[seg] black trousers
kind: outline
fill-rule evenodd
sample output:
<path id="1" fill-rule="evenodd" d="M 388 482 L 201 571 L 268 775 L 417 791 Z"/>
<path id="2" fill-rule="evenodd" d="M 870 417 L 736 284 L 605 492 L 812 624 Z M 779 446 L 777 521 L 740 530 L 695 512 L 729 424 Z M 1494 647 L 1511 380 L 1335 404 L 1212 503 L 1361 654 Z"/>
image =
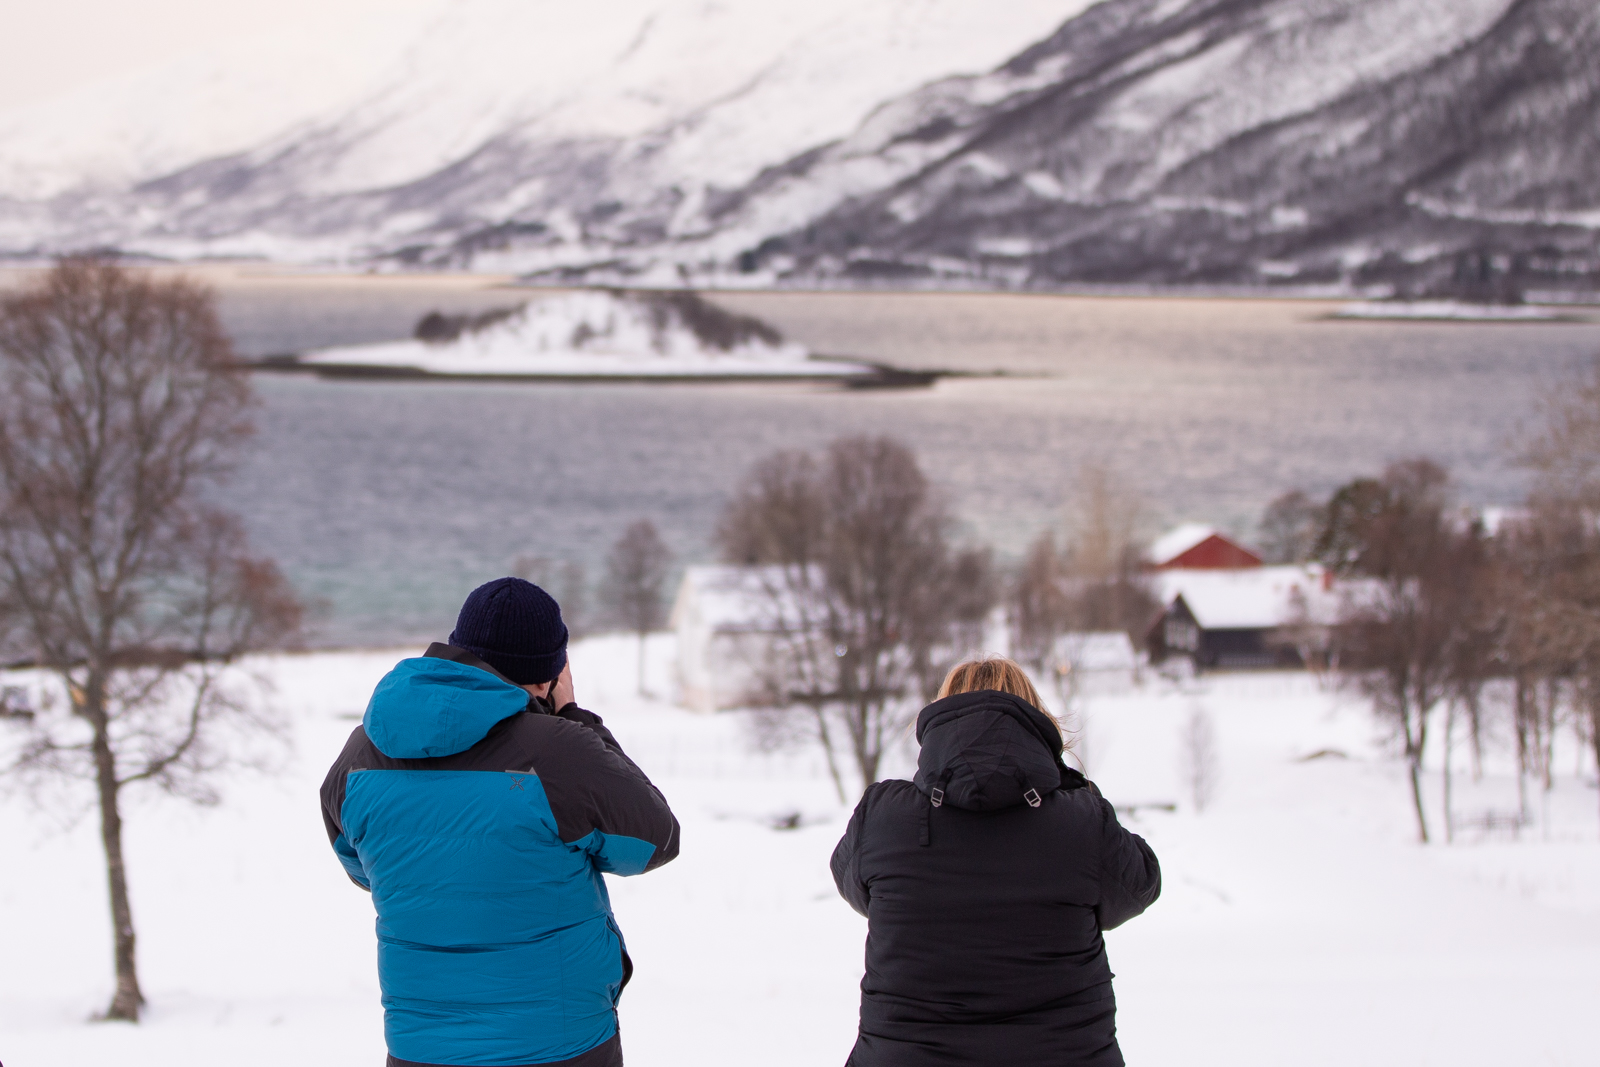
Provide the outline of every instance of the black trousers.
<path id="1" fill-rule="evenodd" d="M 620 1041 L 620 1032 L 602 1044 L 570 1059 L 540 1064 L 516 1065 L 505 1065 L 505 1067 L 623 1067 L 623 1058 Z M 444 1065 L 427 1064 L 399 1059 L 391 1055 L 386 1059 L 386 1067 L 444 1067 Z"/>

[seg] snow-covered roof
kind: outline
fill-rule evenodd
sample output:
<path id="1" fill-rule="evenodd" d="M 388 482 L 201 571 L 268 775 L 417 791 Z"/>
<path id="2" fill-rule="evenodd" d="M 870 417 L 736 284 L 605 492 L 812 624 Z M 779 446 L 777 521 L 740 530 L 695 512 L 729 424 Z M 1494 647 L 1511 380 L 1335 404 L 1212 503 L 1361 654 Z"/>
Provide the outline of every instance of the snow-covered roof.
<path id="1" fill-rule="evenodd" d="M 1219 532 L 1213 526 L 1197 523 L 1183 523 L 1157 538 L 1149 548 L 1149 558 L 1151 563 L 1157 566 L 1167 563 L 1198 545 Z"/>
<path id="2" fill-rule="evenodd" d="M 1138 654 L 1127 634 L 1120 631 L 1107 632 L 1069 632 L 1058 638 L 1055 647 L 1055 656 L 1057 660 L 1071 665 L 1075 671 L 1094 671 L 1133 670 L 1139 667 Z"/>
<path id="3" fill-rule="evenodd" d="M 1359 580 L 1335 580 L 1318 564 L 1261 567 L 1235 570 L 1201 569 L 1176 569 L 1158 572 L 1153 576 L 1160 601 L 1169 607 L 1180 594 L 1199 625 L 1206 629 L 1262 629 L 1298 623 L 1329 625 L 1336 622 L 1341 608 L 1349 597 L 1365 594 L 1365 583 Z"/>

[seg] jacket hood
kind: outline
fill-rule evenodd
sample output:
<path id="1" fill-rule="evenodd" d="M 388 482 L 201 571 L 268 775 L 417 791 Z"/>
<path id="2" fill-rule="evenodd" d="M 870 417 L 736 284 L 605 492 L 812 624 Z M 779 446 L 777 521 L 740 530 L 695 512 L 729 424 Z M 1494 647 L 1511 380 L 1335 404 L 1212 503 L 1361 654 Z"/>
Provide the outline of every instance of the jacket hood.
<path id="1" fill-rule="evenodd" d="M 1073 788 L 1085 782 L 1081 775 L 1064 765 L 1059 749 L 1059 734 L 1050 719 L 1025 700 L 1002 692 L 988 690 L 952 695 L 928 705 L 919 715 L 915 732 L 921 747 L 914 784 L 931 797 L 935 788 L 944 790 L 939 802 L 974 811 L 998 810 L 1024 803 L 1029 790 L 1037 790 L 1039 797 L 1061 788 Z"/>
<path id="2" fill-rule="evenodd" d="M 481 740 L 496 723 L 527 708 L 530 698 L 527 691 L 483 669 L 441 658 L 421 657 L 402 660 L 377 684 L 363 718 L 363 726 L 371 742 L 386 756 L 396 759 L 431 758 L 459 753 Z"/>

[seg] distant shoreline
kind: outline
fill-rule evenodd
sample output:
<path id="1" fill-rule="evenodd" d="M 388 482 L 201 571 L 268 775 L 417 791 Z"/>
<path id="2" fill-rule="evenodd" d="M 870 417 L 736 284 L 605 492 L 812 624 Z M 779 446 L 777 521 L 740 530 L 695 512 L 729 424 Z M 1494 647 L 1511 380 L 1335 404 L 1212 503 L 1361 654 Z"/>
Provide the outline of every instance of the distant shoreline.
<path id="1" fill-rule="evenodd" d="M 297 354 L 281 354 L 245 362 L 249 370 L 260 373 L 313 376 L 320 379 L 340 381 L 458 382 L 524 384 L 680 385 L 685 384 L 810 384 L 840 386 L 849 389 L 904 389 L 930 387 L 943 377 L 972 377 L 970 373 L 941 370 L 908 370 L 866 360 L 832 356 L 818 358 L 850 360 L 873 369 L 868 373 L 828 374 L 738 372 L 694 373 L 488 373 L 432 371 L 417 367 L 379 364 L 303 362 Z"/>
<path id="2" fill-rule="evenodd" d="M 676 287 L 714 297 L 721 295 L 920 295 L 946 297 L 1010 297 L 1048 299 L 1176 300 L 1290 302 L 1331 305 L 1402 303 L 1386 293 L 1327 286 L 1252 287 L 1221 285 L 1190 286 L 1082 283 L 1046 289 L 1025 289 L 960 285 L 839 285 L 799 283 L 778 285 L 709 285 Z M 255 260 L 218 260 L 186 261 L 131 260 L 125 265 L 165 276 L 184 275 L 221 289 L 328 287 L 415 289 L 502 290 L 509 292 L 559 292 L 588 289 L 653 290 L 665 287 L 626 283 L 567 285 L 528 280 L 516 274 L 457 271 L 364 271 Z M 1532 293 L 1523 307 L 1558 309 L 1572 322 L 1596 321 L 1584 312 L 1600 316 L 1600 293 Z M 52 260 L 18 261 L 0 262 L 0 292 L 48 269 Z M 1480 320 L 1450 316 L 1419 321 L 1510 321 L 1498 319 Z M 1460 303 L 1447 298 L 1409 303 Z M 1373 316 L 1397 322 L 1406 316 Z"/>

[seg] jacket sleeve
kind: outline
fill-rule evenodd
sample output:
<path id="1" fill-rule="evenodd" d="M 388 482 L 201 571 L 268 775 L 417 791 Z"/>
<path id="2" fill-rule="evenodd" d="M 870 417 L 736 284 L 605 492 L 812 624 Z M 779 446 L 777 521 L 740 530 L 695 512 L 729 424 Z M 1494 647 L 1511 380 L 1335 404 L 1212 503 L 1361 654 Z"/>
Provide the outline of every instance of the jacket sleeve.
<path id="1" fill-rule="evenodd" d="M 845 833 L 832 854 L 830 866 L 839 893 L 855 911 L 866 917 L 870 901 L 870 890 L 860 873 L 860 848 L 866 809 L 870 790 L 858 804 L 847 826 Z"/>
<path id="2" fill-rule="evenodd" d="M 633 875 L 652 870 L 676 858 L 679 848 L 679 825 L 663 795 L 633 761 L 629 759 L 599 717 L 570 703 L 555 718 L 560 719 L 535 767 L 555 819 L 561 841 L 589 853 L 599 870 L 622 875 Z"/>
<path id="3" fill-rule="evenodd" d="M 1102 836 L 1100 901 L 1095 910 L 1101 930 L 1111 930 L 1143 912 L 1160 895 L 1161 883 L 1159 863 L 1152 849 L 1142 838 L 1120 826 L 1111 802 L 1097 796 L 1097 803 L 1101 806 L 1103 821 Z"/>
<path id="4" fill-rule="evenodd" d="M 325 828 L 334 851 L 349 878 L 359 887 L 370 892 L 370 881 L 357 852 L 344 835 L 341 823 L 341 815 L 349 769 L 349 756 L 360 732 L 358 728 L 328 773 L 320 790 L 321 811 Z"/>

